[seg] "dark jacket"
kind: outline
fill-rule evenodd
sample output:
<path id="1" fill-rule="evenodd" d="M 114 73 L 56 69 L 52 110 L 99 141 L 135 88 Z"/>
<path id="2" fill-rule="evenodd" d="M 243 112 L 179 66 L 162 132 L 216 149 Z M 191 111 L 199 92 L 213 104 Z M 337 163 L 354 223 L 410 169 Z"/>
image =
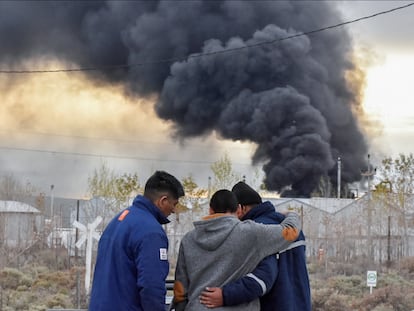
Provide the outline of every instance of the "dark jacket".
<path id="1" fill-rule="evenodd" d="M 277 254 L 278 260 L 277 259 L 278 272 L 277 279 L 268 293 L 260 298 L 261 307 L 261 311 L 311 311 L 311 297 L 308 273 L 306 264 L 305 245 L 304 246 L 305 237 L 302 231 L 301 231 L 297 240 L 299 246 Z M 278 224 L 286 217 L 282 214 L 277 212 L 271 202 L 267 201 L 250 210 L 244 217 L 243 220 L 250 219 L 263 224 Z M 249 277 L 247 276 L 233 283 L 229 283 L 223 287 L 223 293 L 224 303 L 231 303 L 237 301 L 246 297 L 246 292 L 250 289 L 242 285 L 248 286 L 245 279 Z M 273 269 L 269 269 L 269 274 L 273 273 Z M 252 290 L 256 291 L 255 286 Z M 257 272 L 253 271 L 253 274 Z"/>
<path id="2" fill-rule="evenodd" d="M 168 274 L 169 267 L 167 255 L 168 251 L 168 240 L 165 232 L 161 225 L 169 221 L 153 203 L 143 196 L 139 196 L 134 199 L 133 205 L 120 213 L 108 224 L 99 241 L 98 252 L 90 300 L 89 311 L 110 311 L 117 310 L 140 311 L 165 311 L 165 297 L 166 293 L 165 280 Z"/>

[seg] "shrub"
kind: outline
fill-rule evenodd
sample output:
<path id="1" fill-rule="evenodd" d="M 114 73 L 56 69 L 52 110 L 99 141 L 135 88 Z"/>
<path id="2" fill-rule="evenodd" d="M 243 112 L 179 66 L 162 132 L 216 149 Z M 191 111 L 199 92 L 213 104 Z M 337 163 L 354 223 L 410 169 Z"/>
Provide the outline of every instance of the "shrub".
<path id="1" fill-rule="evenodd" d="M 71 306 L 71 302 L 68 296 L 62 295 L 63 294 L 58 294 L 51 297 L 50 296 L 46 302 L 48 308 L 66 308 Z"/>
<path id="2" fill-rule="evenodd" d="M 328 280 L 328 286 L 333 289 L 340 294 L 351 296 L 361 296 L 366 287 L 363 280 L 361 276 L 357 275 L 351 276 L 343 276 L 333 277 Z"/>
<path id="3" fill-rule="evenodd" d="M 333 293 L 335 294 L 330 295 L 326 302 L 323 310 L 335 311 L 339 311 L 350 310 L 350 304 L 349 306 L 350 301 L 348 296 L 339 294 L 337 293 Z"/>
<path id="4" fill-rule="evenodd" d="M 0 271 L 0 286 L 4 289 L 15 289 L 20 286 L 24 286 L 29 287 L 31 286 L 33 282 L 31 278 L 20 271 L 16 269 L 12 268 L 4 268 L 4 269 Z"/>
<path id="5" fill-rule="evenodd" d="M 334 292 L 330 289 L 328 288 L 317 288 L 319 289 L 314 289 L 312 292 L 312 310 L 315 311 L 325 311 L 325 305 L 329 298 L 332 294 Z"/>
<path id="6" fill-rule="evenodd" d="M 402 259 L 400 265 L 401 263 L 401 269 L 405 270 L 406 272 L 410 274 L 414 274 L 414 257 L 407 257 L 409 258 Z"/>
<path id="7" fill-rule="evenodd" d="M 412 306 L 414 306 L 414 301 L 411 287 L 408 288 L 399 286 L 398 287 L 392 286 L 385 287 L 374 290 L 372 294 L 365 295 L 362 300 L 359 301 L 359 303 L 354 305 L 358 310 L 365 311 L 370 311 L 376 308 L 383 308 L 386 306 L 391 306 L 392 308 L 388 310 L 399 311 L 412 310 Z"/>

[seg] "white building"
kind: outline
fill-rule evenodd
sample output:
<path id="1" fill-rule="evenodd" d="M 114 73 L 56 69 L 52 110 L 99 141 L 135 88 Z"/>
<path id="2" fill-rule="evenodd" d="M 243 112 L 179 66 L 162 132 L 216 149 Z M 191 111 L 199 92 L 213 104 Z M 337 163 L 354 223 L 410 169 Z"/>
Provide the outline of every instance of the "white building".
<path id="1" fill-rule="evenodd" d="M 32 206 L 25 203 L 13 201 L 0 201 L 0 245 L 12 248 L 22 248 L 31 245 L 36 239 L 37 233 L 40 233 L 41 223 L 41 218 L 39 210 L 38 210 Z"/>

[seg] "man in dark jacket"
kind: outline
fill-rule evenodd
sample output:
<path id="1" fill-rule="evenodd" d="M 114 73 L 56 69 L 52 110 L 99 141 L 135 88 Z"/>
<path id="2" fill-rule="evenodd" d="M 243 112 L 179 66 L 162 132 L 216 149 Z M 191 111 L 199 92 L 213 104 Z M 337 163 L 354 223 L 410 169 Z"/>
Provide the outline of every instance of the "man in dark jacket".
<path id="1" fill-rule="evenodd" d="M 143 196 L 139 195 L 134 200 L 132 205 L 115 216 L 108 225 L 100 238 L 89 307 L 88 311 L 112 311 L 117 310 L 140 311 L 165 311 L 165 300 L 166 290 L 165 281 L 169 271 L 168 254 L 168 240 L 162 225 L 170 222 L 167 218 L 174 210 L 179 198 L 185 194 L 182 185 L 174 176 L 162 171 L 157 171 L 150 177 L 146 183 Z"/>
<path id="2" fill-rule="evenodd" d="M 305 247 L 305 238 L 303 232 L 301 231 L 297 240 L 287 249 L 277 254 L 272 258 L 268 257 L 261 262 L 256 269 L 244 277 L 236 281 L 228 283 L 221 288 L 210 288 L 203 292 L 201 299 L 206 305 L 217 307 L 222 305 L 227 306 L 233 306 L 260 297 L 261 311 L 311 311 L 311 297 L 308 273 L 306 264 Z M 274 207 L 270 201 L 263 202 L 259 194 L 249 186 L 243 182 L 239 182 L 234 186 L 232 190 L 235 194 L 241 206 L 241 211 L 238 217 L 242 220 L 250 219 L 256 222 L 266 224 L 279 224 L 285 217 L 283 214 L 276 212 Z M 277 261 L 277 274 L 276 281 L 269 286 L 267 286 L 275 274 L 275 267 L 272 267 L 272 259 Z"/>

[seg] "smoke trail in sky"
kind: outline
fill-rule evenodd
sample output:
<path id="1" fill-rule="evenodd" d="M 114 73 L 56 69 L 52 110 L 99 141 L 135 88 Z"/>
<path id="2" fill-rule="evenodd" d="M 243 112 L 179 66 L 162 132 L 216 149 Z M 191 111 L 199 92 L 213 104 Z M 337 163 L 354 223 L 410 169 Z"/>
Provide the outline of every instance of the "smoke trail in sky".
<path id="1" fill-rule="evenodd" d="M 275 1 L 194 1 L 116 1 L 110 2 L 90 1 L 0 2 L 0 61 L 3 68 L 20 68 L 23 62 L 30 59 L 45 60 L 49 56 L 83 67 L 102 67 L 102 70 L 88 72 L 91 79 L 120 82 L 137 95 L 157 98 L 155 109 L 160 118 L 173 121 L 174 135 L 180 138 L 207 135 L 214 131 L 226 139 L 254 142 L 258 146 L 252 161 L 264 163 L 265 183 L 269 189 L 281 191 L 290 186 L 291 194 L 308 196 L 316 187 L 321 177 L 328 176 L 336 183 L 336 157 L 342 158 L 342 181 L 349 182 L 360 180 L 360 169 L 364 166 L 367 145 L 354 113 L 359 110 L 362 84 L 355 83 L 351 85 L 347 79 L 350 73 L 358 70 L 353 61 L 352 42 L 345 28 L 331 30 L 269 44 L 259 44 L 265 41 L 271 41 L 341 22 L 341 16 L 329 2 Z M 227 52 L 200 57 L 192 57 L 171 63 L 166 62 L 114 69 L 108 67 L 121 64 L 142 64 L 154 61 L 179 58 L 200 53 Z"/>

